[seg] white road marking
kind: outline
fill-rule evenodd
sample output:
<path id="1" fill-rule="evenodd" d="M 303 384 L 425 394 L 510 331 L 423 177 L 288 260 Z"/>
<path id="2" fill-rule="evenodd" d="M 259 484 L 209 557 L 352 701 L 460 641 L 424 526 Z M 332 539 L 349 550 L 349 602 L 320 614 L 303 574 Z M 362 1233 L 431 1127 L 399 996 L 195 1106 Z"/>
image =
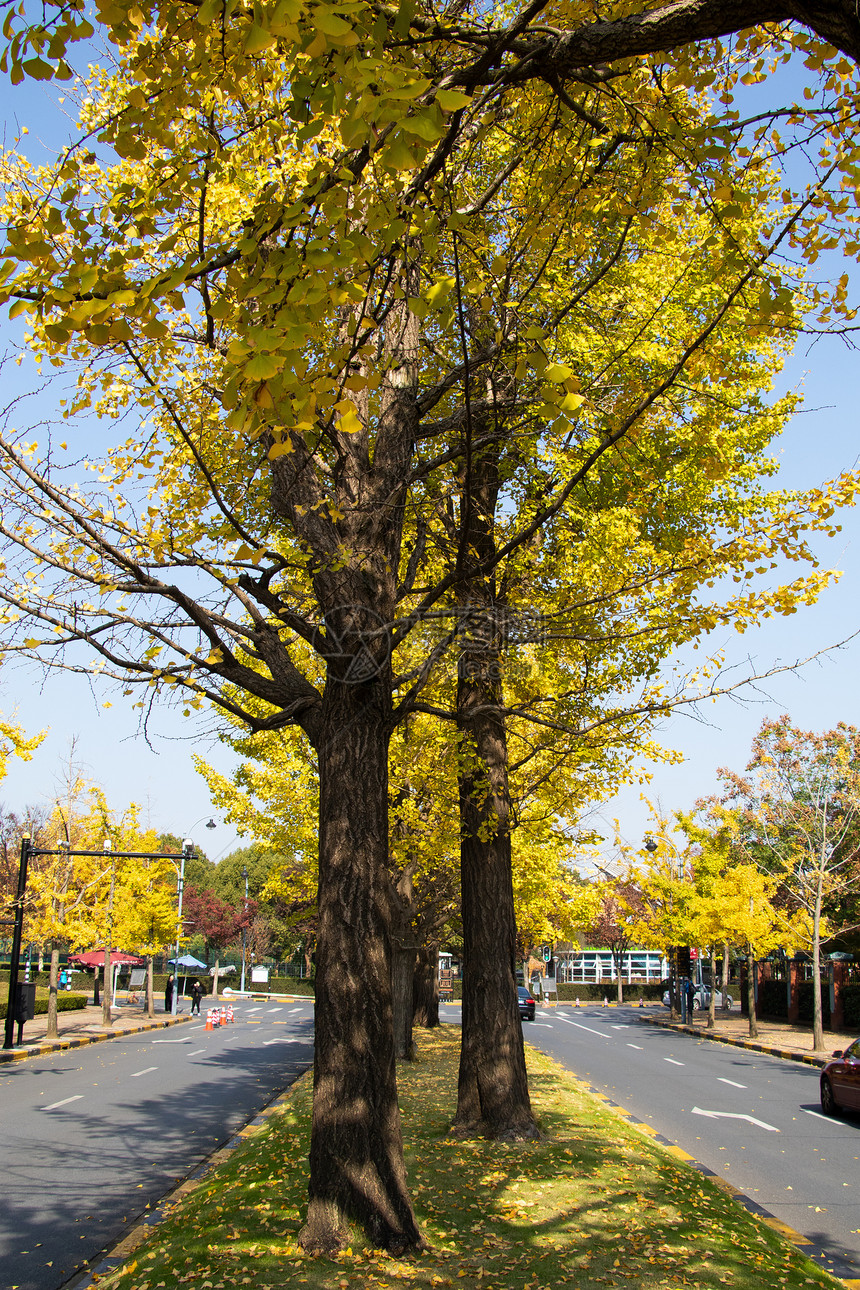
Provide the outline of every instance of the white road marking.
<path id="1" fill-rule="evenodd" d="M 672 1064 L 679 1066 L 683 1066 L 686 1064 L 682 1062 L 671 1058 L 664 1058 L 664 1060 Z"/>
<path id="2" fill-rule="evenodd" d="M 81 1100 L 84 1095 L 75 1095 L 67 1098 L 44 1107 L 42 1109 L 46 1111 L 50 1111 L 59 1108 L 77 1100 Z"/>
<path id="3" fill-rule="evenodd" d="M 190 1057 L 193 1056 L 198 1055 L 207 1051 L 209 1051 L 205 1048 L 200 1048 L 202 1049 L 195 1050 L 191 1053 L 187 1055 Z"/>
<path id="4" fill-rule="evenodd" d="M 257 1006 L 248 1010 L 247 1011 L 249 1015 L 261 1010 L 261 1006 Z"/>
<path id="5" fill-rule="evenodd" d="M 529 1023 L 531 1026 L 541 1028 L 553 1028 L 549 1023 L 535 1022 L 537 1021 Z"/>
<path id="6" fill-rule="evenodd" d="M 301 1012 L 303 1010 L 299 1007 L 295 1007 L 291 1009 L 290 1008 L 290 1013 L 293 1014 Z"/>
<path id="7" fill-rule="evenodd" d="M 267 1010 L 269 1013 L 273 1013 L 281 1011 L 282 1009 L 279 1005 L 278 1007 L 270 1008 Z"/>
<path id="8" fill-rule="evenodd" d="M 807 1108 L 800 1108 L 805 1113 L 818 1118 L 825 1120 L 826 1122 L 833 1123 L 833 1118 L 824 1115 L 818 1112 L 806 1109 Z"/>
<path id="9" fill-rule="evenodd" d="M 205 1023 L 200 1025 L 188 1028 L 190 1030 L 188 1031 L 193 1031 L 201 1029 L 205 1029 Z"/>
<path id="10" fill-rule="evenodd" d="M 628 1042 L 627 1046 L 635 1049 L 642 1050 L 643 1050 L 642 1046 L 631 1043 Z"/>
<path id="11" fill-rule="evenodd" d="M 190 1038 L 184 1038 L 182 1039 L 153 1039 L 151 1043 L 183 1044 L 191 1042 Z"/>
<path id="12" fill-rule="evenodd" d="M 156 1066 L 151 1066 L 144 1069 L 131 1075 L 130 1074 L 130 1078 L 136 1078 L 141 1076 L 152 1072 L 158 1069 Z"/>
<path id="13" fill-rule="evenodd" d="M 268 1041 L 263 1041 L 262 1046 L 269 1046 L 276 1043 L 280 1042 L 280 1038 L 276 1038 Z"/>
<path id="14" fill-rule="evenodd" d="M 598 1031 L 593 1028 L 586 1026 L 576 1022 L 570 1022 L 575 1026 L 600 1036 L 601 1037 L 608 1040 L 609 1037 L 604 1032 Z"/>
<path id="15" fill-rule="evenodd" d="M 711 1111 L 693 1106 L 692 1113 L 704 1116 L 710 1118 L 730 1118 L 743 1120 L 769 1131 L 776 1132 L 781 1132 L 778 1128 L 747 1114 L 721 1111 Z"/>
<path id="16" fill-rule="evenodd" d="M 719 1081 L 740 1089 L 745 1089 L 747 1086 L 729 1079 L 722 1077 L 717 1077 Z"/>
<path id="17" fill-rule="evenodd" d="M 629 1028 L 629 1024 L 625 1023 L 620 1024 L 613 1024 L 611 1028 L 616 1030 L 625 1028 Z"/>

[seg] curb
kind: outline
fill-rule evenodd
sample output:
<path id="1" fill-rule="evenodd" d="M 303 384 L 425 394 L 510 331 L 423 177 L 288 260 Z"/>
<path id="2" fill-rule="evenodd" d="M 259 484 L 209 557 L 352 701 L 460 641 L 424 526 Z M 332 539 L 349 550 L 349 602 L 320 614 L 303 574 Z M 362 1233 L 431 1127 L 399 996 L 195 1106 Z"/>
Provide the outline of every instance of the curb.
<path id="1" fill-rule="evenodd" d="M 307 1079 L 312 1069 L 308 1065 L 288 1087 L 277 1094 L 222 1146 L 218 1147 L 184 1178 L 141 1214 L 133 1227 L 114 1244 L 104 1250 L 87 1266 L 78 1270 L 62 1285 L 61 1290 L 87 1290 L 123 1266 L 134 1252 L 170 1214 L 175 1206 L 196 1189 L 212 1171 L 228 1160 L 232 1152 L 265 1125 L 267 1118 L 276 1111 L 281 1103 L 285 1102 L 302 1079 Z"/>
<path id="2" fill-rule="evenodd" d="M 0 1064 L 6 1064 L 46 1055 L 59 1051 L 77 1048 L 104 1041 L 117 1039 L 129 1035 L 139 1034 L 153 1029 L 162 1028 L 184 1023 L 192 1018 L 188 1017 L 178 1017 L 167 1020 L 158 1020 L 112 1032 L 96 1035 L 89 1035 L 49 1041 L 37 1041 L 12 1050 L 0 1050 Z"/>
<path id="3" fill-rule="evenodd" d="M 647 1024 L 660 1028 L 670 1030 L 715 1042 L 813 1066 L 822 1069 L 830 1059 L 770 1045 L 755 1040 L 723 1035 L 717 1032 L 710 1033 L 698 1027 L 663 1021 L 658 1018 L 640 1018 Z"/>
<path id="4" fill-rule="evenodd" d="M 816 1243 L 777 1218 L 757 1202 L 661 1134 L 591 1085 L 586 1085 L 591 1095 L 614 1112 L 629 1125 L 663 1147 L 667 1153 L 680 1162 L 687 1165 L 708 1179 L 723 1192 L 728 1195 L 775 1233 L 795 1246 L 819 1267 L 837 1280 L 841 1281 L 846 1290 L 860 1290 L 860 1277 L 842 1276 L 826 1265 L 832 1260 L 825 1247 Z M 667 1025 L 663 1022 L 663 1028 L 687 1031 L 688 1027 Z"/>

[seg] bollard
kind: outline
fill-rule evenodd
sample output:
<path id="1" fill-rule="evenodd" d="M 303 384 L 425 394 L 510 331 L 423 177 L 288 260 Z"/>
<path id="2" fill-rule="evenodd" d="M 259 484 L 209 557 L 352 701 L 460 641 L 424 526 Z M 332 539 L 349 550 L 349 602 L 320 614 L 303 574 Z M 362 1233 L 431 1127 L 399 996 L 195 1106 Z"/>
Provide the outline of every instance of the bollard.
<path id="1" fill-rule="evenodd" d="M 608 1007 L 608 997 L 604 995 L 603 1007 Z"/>
<path id="2" fill-rule="evenodd" d="M 227 1009 L 227 1019 L 229 1023 L 233 1023 L 235 1019 L 234 1016 L 234 1011 L 232 1005 L 229 1005 Z"/>
<path id="3" fill-rule="evenodd" d="M 580 1002 L 579 997 L 576 997 L 575 1004 L 576 1008 L 580 1007 Z"/>
<path id="4" fill-rule="evenodd" d="M 642 996 L 640 996 L 639 1005 L 637 1005 L 641 1008 L 644 1007 L 644 1001 Z"/>

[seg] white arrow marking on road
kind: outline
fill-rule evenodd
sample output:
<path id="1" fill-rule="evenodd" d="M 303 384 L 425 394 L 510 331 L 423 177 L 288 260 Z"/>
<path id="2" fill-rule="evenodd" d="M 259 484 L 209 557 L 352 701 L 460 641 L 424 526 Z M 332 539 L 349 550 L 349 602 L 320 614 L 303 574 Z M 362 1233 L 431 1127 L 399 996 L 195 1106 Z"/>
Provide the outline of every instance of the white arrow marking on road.
<path id="1" fill-rule="evenodd" d="M 743 1120 L 769 1131 L 780 1132 L 778 1128 L 756 1118 L 746 1114 L 721 1111 L 713 1111 L 700 1108 L 694 1106 L 691 1113 L 701 1115 L 711 1118 L 731 1118 Z"/>
<path id="2" fill-rule="evenodd" d="M 50 1111 L 68 1104 L 77 1100 L 81 1100 L 84 1095 L 74 1095 L 62 1100 L 47 1106 L 41 1109 L 46 1111 Z"/>
<path id="3" fill-rule="evenodd" d="M 672 1064 L 680 1066 L 684 1066 L 686 1064 L 671 1058 L 664 1058 L 664 1060 Z"/>
<path id="4" fill-rule="evenodd" d="M 745 1089 L 747 1086 L 724 1077 L 717 1077 L 719 1081 L 740 1089 Z"/>
<path id="5" fill-rule="evenodd" d="M 131 1075 L 130 1074 L 130 1078 L 136 1078 L 146 1074 L 154 1071 L 158 1069 L 158 1068 L 154 1066 L 149 1067 L 144 1069 Z"/>

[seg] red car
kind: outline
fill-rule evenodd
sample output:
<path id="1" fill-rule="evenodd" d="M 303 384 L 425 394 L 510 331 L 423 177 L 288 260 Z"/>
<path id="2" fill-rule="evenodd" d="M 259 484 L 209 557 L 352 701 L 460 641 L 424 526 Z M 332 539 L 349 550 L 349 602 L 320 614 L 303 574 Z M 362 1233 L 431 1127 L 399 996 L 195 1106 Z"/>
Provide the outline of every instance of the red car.
<path id="1" fill-rule="evenodd" d="M 820 1080 L 820 1099 L 822 1111 L 827 1115 L 835 1115 L 841 1110 L 851 1110 L 860 1111 L 860 1039 L 856 1039 L 845 1051 L 837 1050 L 822 1070 Z"/>

